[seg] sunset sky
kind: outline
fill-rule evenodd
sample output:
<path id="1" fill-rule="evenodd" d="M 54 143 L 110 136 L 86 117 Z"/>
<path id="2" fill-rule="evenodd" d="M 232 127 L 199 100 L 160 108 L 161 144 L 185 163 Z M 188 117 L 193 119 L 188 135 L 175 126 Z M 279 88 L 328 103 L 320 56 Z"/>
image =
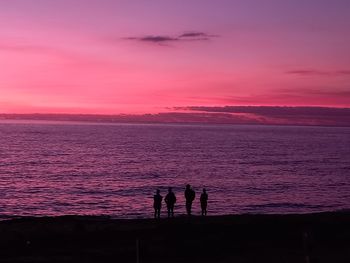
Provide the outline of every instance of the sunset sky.
<path id="1" fill-rule="evenodd" d="M 58 0 L 12 0 L 0 2 L 0 113 L 52 113 L 137 114 L 162 112 L 189 107 L 232 106 L 313 106 L 350 107 L 350 0 L 181 0 Z"/>

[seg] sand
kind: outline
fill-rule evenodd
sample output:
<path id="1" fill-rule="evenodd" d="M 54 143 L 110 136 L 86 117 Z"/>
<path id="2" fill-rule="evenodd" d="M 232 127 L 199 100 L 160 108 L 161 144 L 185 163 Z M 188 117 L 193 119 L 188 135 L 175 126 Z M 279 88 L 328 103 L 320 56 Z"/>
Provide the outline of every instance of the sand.
<path id="1" fill-rule="evenodd" d="M 138 219 L 118 220 L 107 217 L 72 216 L 35 218 L 22 218 L 0 222 L 0 262 L 136 262 L 249 262 L 332 262 L 350 262 L 350 212 L 339 212 L 335 213 L 327 213 L 296 215 L 236 215 L 205 217 L 180 217 L 172 219 Z"/>

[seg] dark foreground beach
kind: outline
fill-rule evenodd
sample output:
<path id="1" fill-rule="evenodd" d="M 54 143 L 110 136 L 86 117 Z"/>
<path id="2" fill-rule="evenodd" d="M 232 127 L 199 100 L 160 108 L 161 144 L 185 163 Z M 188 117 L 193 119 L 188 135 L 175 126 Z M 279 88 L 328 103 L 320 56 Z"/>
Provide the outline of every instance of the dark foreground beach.
<path id="1" fill-rule="evenodd" d="M 345 262 L 350 262 L 350 213 L 346 212 L 297 215 L 240 215 L 209 217 L 182 217 L 171 219 L 162 219 L 158 221 L 153 219 L 117 220 L 106 217 L 68 216 L 52 218 L 23 218 L 0 222 L 0 262 L 238 262 Z"/>

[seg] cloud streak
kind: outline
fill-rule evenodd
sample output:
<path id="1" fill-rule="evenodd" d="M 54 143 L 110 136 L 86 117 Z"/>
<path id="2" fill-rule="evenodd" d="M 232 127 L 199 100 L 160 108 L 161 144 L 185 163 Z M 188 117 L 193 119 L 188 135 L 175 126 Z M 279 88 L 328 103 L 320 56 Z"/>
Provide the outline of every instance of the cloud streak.
<path id="1" fill-rule="evenodd" d="M 291 107 L 269 106 L 225 106 L 221 107 L 199 106 L 189 106 L 187 107 L 175 107 L 176 110 L 184 110 L 193 111 L 208 112 L 215 113 L 213 112 L 228 113 L 245 113 L 260 114 L 272 116 L 289 115 L 297 115 L 304 114 L 317 116 L 326 114 L 327 115 L 331 114 L 332 115 L 342 116 L 348 115 L 350 119 L 350 108 L 341 108 L 319 107 Z"/>
<path id="2" fill-rule="evenodd" d="M 188 39 L 195 38 L 203 39 L 208 39 L 216 37 L 218 37 L 218 35 L 213 35 L 202 32 L 190 31 L 188 32 L 186 32 L 180 35 L 178 38 L 183 39 L 190 38 Z"/>
<path id="3" fill-rule="evenodd" d="M 241 124 L 286 125 L 308 125 L 331 126 L 341 126 L 350 127 L 350 108 L 305 107 L 251 106 L 226 106 L 222 107 L 190 106 L 188 107 L 177 107 L 169 112 L 154 114 L 132 115 L 127 114 L 115 115 L 101 115 L 77 114 L 73 115 L 61 114 L 0 114 L 0 119 L 31 120 L 45 120 L 68 121 L 108 122 L 115 123 L 125 122 L 136 123 L 191 123 L 214 124 Z"/>
<path id="4" fill-rule="evenodd" d="M 17 52 L 29 52 L 42 53 L 46 53 L 56 51 L 55 49 L 38 45 L 24 44 L 3 43 L 0 43 L 0 50 L 4 51 Z"/>
<path id="5" fill-rule="evenodd" d="M 210 104 L 223 105 L 250 105 L 269 106 L 273 105 L 286 106 L 306 106 L 304 105 L 315 107 L 319 106 L 328 107 L 335 107 L 333 106 L 349 108 L 350 106 L 350 91 L 345 84 L 341 88 L 337 87 L 332 88 L 328 87 L 309 88 L 309 87 L 286 88 L 274 89 L 264 93 L 254 93 L 247 95 L 237 95 L 207 98 L 207 100 Z M 203 97 L 198 97 L 198 100 Z"/>
<path id="6" fill-rule="evenodd" d="M 137 37 L 127 37 L 123 39 L 142 42 L 158 44 L 167 44 L 172 42 L 176 42 L 197 41 L 207 41 L 215 37 L 218 37 L 218 35 L 214 35 L 208 34 L 204 32 L 194 31 L 188 31 L 176 36 L 162 35 L 149 35 Z"/>
<path id="7" fill-rule="evenodd" d="M 290 107 L 268 106 L 228 106 L 218 107 L 196 106 L 190 106 L 188 107 L 176 107 L 175 110 L 180 111 L 212 114 L 216 113 L 221 114 L 231 114 L 235 116 L 243 116 L 249 121 L 255 120 L 255 123 L 266 124 L 277 124 L 300 125 L 314 125 L 337 126 L 350 126 L 350 108 L 340 108 L 318 107 Z"/>
<path id="8" fill-rule="evenodd" d="M 326 71 L 321 70 L 307 69 L 299 69 L 295 70 L 291 70 L 286 72 L 286 74 L 303 76 L 307 77 L 308 76 L 312 77 L 313 76 L 345 76 L 349 75 L 350 77 L 350 70 L 345 69 L 345 70 Z"/>
<path id="9" fill-rule="evenodd" d="M 27 43 L 18 43 L 2 41 L 0 39 L 0 52 L 5 52 L 9 54 L 32 55 L 41 56 L 45 56 L 62 59 L 66 61 L 74 62 L 76 65 L 78 64 L 82 66 L 85 65 L 100 65 L 105 62 L 101 60 L 83 53 L 84 52 L 78 52 L 71 50 L 63 48 L 52 46 L 47 45 L 47 46 L 35 44 Z"/>
<path id="10" fill-rule="evenodd" d="M 143 42 L 158 43 L 170 42 L 174 41 L 178 41 L 180 39 L 168 36 L 152 35 L 148 36 L 138 37 L 129 37 L 125 39 L 130 40 L 134 40 Z"/>

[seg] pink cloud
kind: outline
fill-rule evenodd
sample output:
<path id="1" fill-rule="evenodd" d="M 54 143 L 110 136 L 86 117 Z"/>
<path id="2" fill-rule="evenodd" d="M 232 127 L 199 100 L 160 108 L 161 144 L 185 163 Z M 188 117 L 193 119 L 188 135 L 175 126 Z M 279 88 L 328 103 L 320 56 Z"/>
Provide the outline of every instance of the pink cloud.
<path id="1" fill-rule="evenodd" d="M 330 71 L 316 70 L 308 69 L 310 70 L 304 69 L 298 69 L 300 70 L 295 70 L 287 71 L 286 73 L 288 74 L 304 76 L 331 76 L 335 77 L 340 76 L 346 76 L 350 75 L 350 70 L 338 70 Z"/>

